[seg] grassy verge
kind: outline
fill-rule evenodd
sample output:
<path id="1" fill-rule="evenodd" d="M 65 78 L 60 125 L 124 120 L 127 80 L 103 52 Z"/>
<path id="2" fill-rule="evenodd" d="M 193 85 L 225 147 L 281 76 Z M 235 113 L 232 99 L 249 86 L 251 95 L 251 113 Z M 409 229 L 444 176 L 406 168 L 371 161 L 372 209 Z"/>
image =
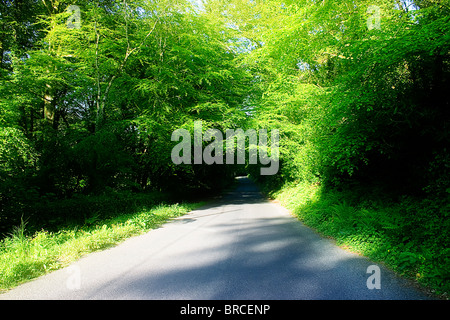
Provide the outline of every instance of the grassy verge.
<path id="1" fill-rule="evenodd" d="M 12 232 L 10 236 L 0 241 L 0 292 L 11 288 L 19 284 L 65 266 L 78 259 L 85 254 L 113 246 L 125 239 L 148 231 L 157 227 L 171 219 L 186 214 L 203 203 L 195 203 L 193 204 L 182 204 L 158 205 L 148 209 L 142 208 L 133 212 L 102 220 L 94 219 L 83 225 L 62 229 L 56 232 L 38 231 L 31 235 L 26 235 L 25 224 L 23 223 Z"/>
<path id="2" fill-rule="evenodd" d="M 396 203 L 380 199 L 374 200 L 355 199 L 354 195 L 347 192 L 332 190 L 325 191 L 322 187 L 315 185 L 300 184 L 295 186 L 286 186 L 270 196 L 277 199 L 303 222 L 325 236 L 335 239 L 338 245 L 342 246 L 361 254 L 376 262 L 381 262 L 400 274 L 415 280 L 433 293 L 445 299 L 449 298 L 450 280 L 450 257 L 449 240 L 450 224 L 448 202 L 425 200 L 417 200 L 406 197 Z"/>

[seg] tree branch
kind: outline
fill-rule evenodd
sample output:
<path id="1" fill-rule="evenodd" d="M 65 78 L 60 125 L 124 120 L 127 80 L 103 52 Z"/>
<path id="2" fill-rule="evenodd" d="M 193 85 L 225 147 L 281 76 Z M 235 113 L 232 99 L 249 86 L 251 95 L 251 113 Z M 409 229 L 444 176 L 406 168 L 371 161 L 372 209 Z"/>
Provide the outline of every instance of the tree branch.
<path id="1" fill-rule="evenodd" d="M 108 96 L 113 83 L 122 72 L 129 58 L 136 50 L 140 49 L 145 42 L 148 38 L 154 31 L 159 21 L 158 17 L 153 25 L 153 26 L 144 38 L 139 44 L 139 45 L 131 49 L 129 40 L 128 29 L 128 23 L 126 5 L 127 7 L 126 0 L 123 1 L 125 8 L 125 15 L 126 31 L 127 49 L 124 57 L 120 65 L 113 76 L 109 80 L 105 90 L 103 96 L 101 94 L 99 74 L 98 59 L 99 36 L 97 29 L 97 22 L 96 20 L 95 27 L 97 37 L 96 46 L 96 58 L 97 80 L 97 87 L 98 91 L 97 100 L 97 113 L 96 130 L 100 129 L 100 121 L 103 121 L 103 112 L 106 102 Z"/>

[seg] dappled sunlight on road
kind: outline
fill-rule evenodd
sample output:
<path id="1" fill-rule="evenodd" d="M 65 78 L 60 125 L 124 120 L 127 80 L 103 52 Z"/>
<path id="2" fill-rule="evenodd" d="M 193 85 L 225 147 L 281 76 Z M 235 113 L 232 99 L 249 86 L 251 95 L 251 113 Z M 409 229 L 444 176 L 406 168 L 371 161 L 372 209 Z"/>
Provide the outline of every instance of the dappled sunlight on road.
<path id="1" fill-rule="evenodd" d="M 81 285 L 79 290 L 69 290 L 61 285 L 67 278 L 63 269 L 10 292 L 11 297 L 24 296 L 45 299 L 223 299 L 229 300 L 242 299 L 419 299 L 424 297 L 387 271 L 382 269 L 381 290 L 368 290 L 366 283 L 368 277 L 367 268 L 373 263 L 364 258 L 341 249 L 328 240 L 323 238 L 291 216 L 285 208 L 265 200 L 250 179 L 240 179 L 237 188 L 225 194 L 219 199 L 144 235 L 133 238 L 114 248 L 87 256 L 76 263 L 81 275 Z"/>

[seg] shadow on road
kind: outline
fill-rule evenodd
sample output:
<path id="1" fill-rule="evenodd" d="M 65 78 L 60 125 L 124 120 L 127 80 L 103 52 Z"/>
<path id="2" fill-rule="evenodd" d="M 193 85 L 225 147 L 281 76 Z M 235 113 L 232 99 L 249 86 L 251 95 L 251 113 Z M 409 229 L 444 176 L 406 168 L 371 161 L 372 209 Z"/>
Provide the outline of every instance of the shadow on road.
<path id="1" fill-rule="evenodd" d="M 204 232 L 203 246 L 189 246 L 189 241 L 180 241 L 166 268 L 155 272 L 145 263 L 137 267 L 140 271 L 138 276 L 113 282 L 100 288 L 90 297 L 95 299 L 97 294 L 111 293 L 113 298 L 133 299 L 137 298 L 154 299 L 205 299 L 220 300 L 250 299 L 254 300 L 303 299 L 425 299 L 424 295 L 407 287 L 405 282 L 386 270 L 382 269 L 381 290 L 368 290 L 366 283 L 368 276 L 367 267 L 373 263 L 364 258 L 340 249 L 288 215 L 277 215 L 272 213 L 274 205 L 266 201 L 255 185 L 248 178 L 241 178 L 235 190 L 228 192 L 217 202 L 196 210 L 194 214 L 176 219 L 173 226 L 185 228 L 184 224 L 197 223 Z"/>

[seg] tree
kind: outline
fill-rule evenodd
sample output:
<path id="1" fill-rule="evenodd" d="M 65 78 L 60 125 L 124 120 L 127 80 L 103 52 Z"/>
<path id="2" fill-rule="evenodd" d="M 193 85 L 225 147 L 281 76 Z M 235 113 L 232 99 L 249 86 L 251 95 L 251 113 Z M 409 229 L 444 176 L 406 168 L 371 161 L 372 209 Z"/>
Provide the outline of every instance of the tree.
<path id="1" fill-rule="evenodd" d="M 283 122 L 286 144 L 292 145 L 283 152 L 284 164 L 282 171 L 288 181 L 299 177 L 337 183 L 350 179 L 367 183 L 380 182 L 400 191 L 399 184 L 411 186 L 411 190 L 420 191 L 427 183 L 427 167 L 437 153 L 442 155 L 444 142 L 448 142 L 446 125 L 448 100 L 441 89 L 447 84 L 448 42 L 446 38 L 448 26 L 448 2 L 415 2 L 408 7 L 397 1 L 324 1 L 319 3 L 307 1 L 233 2 L 233 7 L 223 1 L 225 19 L 246 38 L 263 45 L 256 45 L 249 51 L 247 62 L 255 61 L 264 94 L 253 113 L 260 115 L 260 121 L 274 120 Z M 378 11 L 381 24 L 373 26 Z M 431 90 L 433 98 L 427 100 Z"/>
<path id="2" fill-rule="evenodd" d="M 195 186 L 198 171 L 208 177 L 210 168 L 178 168 L 170 162 L 170 151 L 173 146 L 169 136 L 173 130 L 191 123 L 196 119 L 203 119 L 208 125 L 223 128 L 243 125 L 246 118 L 240 106 L 247 93 L 248 71 L 235 64 L 236 53 L 230 51 L 228 45 L 228 29 L 206 13 L 197 13 L 187 1 L 123 1 L 79 1 L 75 4 L 57 1 L 41 2 L 39 12 L 46 15 L 29 17 L 39 23 L 41 37 L 33 41 L 33 46 L 24 52 L 24 57 L 12 56 L 10 73 L 4 87 L 5 122 L 10 123 L 15 119 L 37 153 L 35 179 L 41 192 L 69 196 L 74 192 L 102 192 L 105 188 L 166 189 L 171 177 L 181 174 L 189 185 Z M 73 27 L 75 9 L 80 11 L 79 24 Z"/>

